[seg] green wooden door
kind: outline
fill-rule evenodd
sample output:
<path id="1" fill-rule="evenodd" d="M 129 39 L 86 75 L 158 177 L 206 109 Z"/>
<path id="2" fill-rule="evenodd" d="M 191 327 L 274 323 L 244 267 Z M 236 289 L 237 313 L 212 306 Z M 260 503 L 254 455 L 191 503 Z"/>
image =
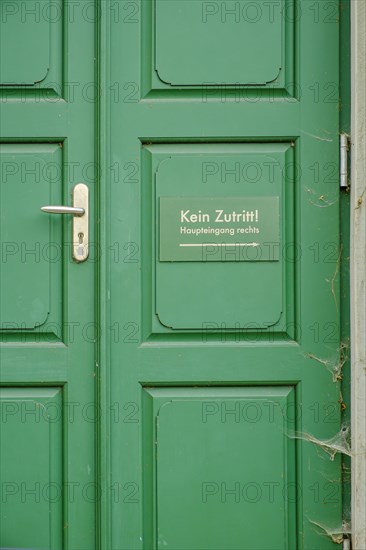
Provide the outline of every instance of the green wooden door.
<path id="1" fill-rule="evenodd" d="M 99 18 L 95 14 L 93 2 L 40 1 L 0 2 L 1 175 L 0 424 L 1 547 L 91 549 L 173 548 L 177 549 L 336 548 L 342 537 L 341 451 L 349 452 L 340 421 L 340 382 L 342 362 L 340 341 L 338 165 L 339 104 L 338 97 L 338 2 L 283 0 L 272 2 L 169 0 L 99 2 Z M 71 204 L 71 190 L 79 181 L 89 185 L 91 242 L 101 221 L 101 245 L 80 265 L 71 260 L 71 218 L 40 213 L 44 204 Z M 94 135 L 100 128 L 101 169 L 96 171 Z M 100 216 L 96 216 L 95 175 L 100 175 Z M 96 63 L 100 52 L 101 95 L 95 93 Z M 97 279 L 102 301 L 96 318 Z M 100 501 L 101 543 L 96 535 Z M 100 98 L 100 119 L 96 125 L 96 98 Z M 100 458 L 101 478 L 96 477 L 96 457 Z"/>
<path id="2" fill-rule="evenodd" d="M 102 349 L 103 405 L 111 414 L 104 424 L 102 458 L 106 473 L 103 543 L 105 548 L 224 549 L 338 548 L 342 533 L 341 450 L 345 436 L 340 425 L 340 357 L 338 159 L 339 113 L 338 86 L 338 3 L 302 0 L 254 1 L 157 0 L 106 2 L 101 37 L 102 73 L 106 78 L 102 109 L 102 232 L 107 252 L 102 270 L 103 322 L 109 336 Z"/>
<path id="3" fill-rule="evenodd" d="M 1 138 L 0 227 L 1 234 L 0 355 L 0 547 L 44 549 L 95 549 L 96 512 L 95 426 L 96 412 L 94 397 L 95 346 L 94 276 L 95 262 L 75 263 L 72 259 L 72 216 L 44 214 L 39 208 L 46 205 L 72 205 L 71 191 L 76 183 L 84 182 L 90 189 L 90 228 L 94 229 L 94 52 L 95 20 L 93 2 L 81 3 L 48 0 L 20 2 L 0 2 L 0 84 L 1 102 L 0 125 Z"/>

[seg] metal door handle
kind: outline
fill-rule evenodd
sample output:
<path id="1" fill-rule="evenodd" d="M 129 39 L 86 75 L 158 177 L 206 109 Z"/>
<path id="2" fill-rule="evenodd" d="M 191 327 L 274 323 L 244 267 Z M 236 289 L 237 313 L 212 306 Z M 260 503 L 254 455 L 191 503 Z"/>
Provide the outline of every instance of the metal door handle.
<path id="1" fill-rule="evenodd" d="M 73 215 L 73 259 L 78 262 L 83 262 L 88 258 L 89 230 L 89 214 L 88 210 L 89 206 L 89 189 L 84 183 L 78 183 L 73 190 L 73 206 L 45 206 L 41 207 L 41 211 L 54 214 L 69 214 Z"/>
<path id="2" fill-rule="evenodd" d="M 44 212 L 48 213 L 65 214 L 72 214 L 77 216 L 81 216 L 85 214 L 85 210 L 86 209 L 77 207 L 59 206 L 44 206 L 40 208 Z"/>

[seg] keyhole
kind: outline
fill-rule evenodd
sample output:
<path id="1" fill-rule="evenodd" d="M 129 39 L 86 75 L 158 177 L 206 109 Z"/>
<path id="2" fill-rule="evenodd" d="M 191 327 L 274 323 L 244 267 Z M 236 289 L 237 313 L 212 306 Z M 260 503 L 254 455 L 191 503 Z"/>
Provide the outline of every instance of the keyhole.
<path id="1" fill-rule="evenodd" d="M 84 235 L 84 233 L 80 232 L 78 235 L 79 240 L 79 244 L 81 245 L 83 241 Z"/>

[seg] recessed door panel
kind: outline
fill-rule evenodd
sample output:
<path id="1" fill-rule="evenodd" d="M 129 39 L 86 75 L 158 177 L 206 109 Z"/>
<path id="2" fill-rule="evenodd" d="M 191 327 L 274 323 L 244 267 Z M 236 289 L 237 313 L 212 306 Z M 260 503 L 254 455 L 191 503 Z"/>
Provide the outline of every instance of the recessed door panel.
<path id="1" fill-rule="evenodd" d="M 58 388 L 5 388 L 0 391 L 0 466 L 1 505 L 0 528 L 0 546 L 6 548 L 14 547 L 48 549 L 62 549 L 63 531 L 62 513 L 64 489 L 63 485 L 62 468 L 63 447 L 62 442 L 62 391 Z"/>
<path id="2" fill-rule="evenodd" d="M 264 549 L 296 547 L 296 536 L 293 523 L 296 512 L 297 491 L 296 476 L 294 429 L 296 417 L 295 410 L 294 391 L 291 387 L 233 388 L 164 388 L 146 389 L 144 398 L 154 412 L 154 417 L 148 419 L 156 425 L 153 431 L 156 442 L 155 462 L 156 474 L 156 504 L 145 502 L 147 513 L 155 513 L 156 548 L 192 549 Z"/>
<path id="3" fill-rule="evenodd" d="M 50 69 L 50 57 L 51 31 L 55 30 L 55 24 L 62 25 L 62 5 L 58 2 L 53 2 L 49 0 L 27 0 L 27 2 L 17 0 L 10 2 L 1 2 L 0 9 L 0 85 L 34 85 L 44 80 Z"/>
<path id="4" fill-rule="evenodd" d="M 226 85 L 265 85 L 278 79 L 284 66 L 284 1 L 277 2 L 275 10 L 269 10 L 269 5 L 263 2 L 249 2 L 241 0 L 234 2 L 198 2 L 194 0 L 186 0 L 182 3 L 176 0 L 155 0 L 155 30 L 156 50 L 155 67 L 160 80 L 171 85 L 218 85 L 222 82 Z"/>
<path id="5" fill-rule="evenodd" d="M 155 200 L 152 227 L 155 231 L 153 250 L 155 258 L 156 317 L 153 324 L 159 332 L 159 324 L 171 329 L 201 329 L 205 327 L 233 329 L 267 329 L 277 324 L 277 331 L 283 330 L 289 308 L 293 310 L 293 271 L 285 262 L 285 253 L 294 242 L 294 184 L 291 170 L 292 146 L 288 144 L 192 145 L 175 146 L 151 146 L 147 148 L 153 159 L 155 176 Z"/>
<path id="6" fill-rule="evenodd" d="M 62 240 L 62 220 L 42 214 L 39 209 L 46 204 L 59 204 L 63 199 L 62 184 L 62 150 L 59 144 L 1 144 L 0 149 L 2 179 L 0 184 L 1 210 L 0 230 L 1 234 L 2 262 L 1 307 L 1 328 L 15 330 L 34 329 L 43 325 L 48 321 L 57 322 L 60 329 L 62 320 L 60 307 L 61 291 L 61 276 L 64 250 Z M 60 331 L 53 325 L 51 329 L 59 335 Z"/>

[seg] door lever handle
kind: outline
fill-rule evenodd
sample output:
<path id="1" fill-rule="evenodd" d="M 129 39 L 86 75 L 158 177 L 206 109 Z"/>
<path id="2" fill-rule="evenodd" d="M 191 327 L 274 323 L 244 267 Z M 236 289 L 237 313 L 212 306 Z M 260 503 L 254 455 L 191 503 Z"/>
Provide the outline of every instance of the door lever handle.
<path id="1" fill-rule="evenodd" d="M 73 259 L 77 262 L 83 262 L 88 258 L 89 248 L 89 189 L 84 183 L 78 183 L 73 190 L 73 206 L 44 206 L 40 208 L 42 212 L 54 214 L 69 214 L 73 215 L 73 244 L 72 248 L 73 252 Z"/>
<path id="2" fill-rule="evenodd" d="M 72 214 L 77 216 L 81 216 L 85 214 L 85 209 L 83 208 L 78 207 L 60 206 L 45 206 L 41 207 L 42 211 L 47 213 L 64 214 Z"/>

